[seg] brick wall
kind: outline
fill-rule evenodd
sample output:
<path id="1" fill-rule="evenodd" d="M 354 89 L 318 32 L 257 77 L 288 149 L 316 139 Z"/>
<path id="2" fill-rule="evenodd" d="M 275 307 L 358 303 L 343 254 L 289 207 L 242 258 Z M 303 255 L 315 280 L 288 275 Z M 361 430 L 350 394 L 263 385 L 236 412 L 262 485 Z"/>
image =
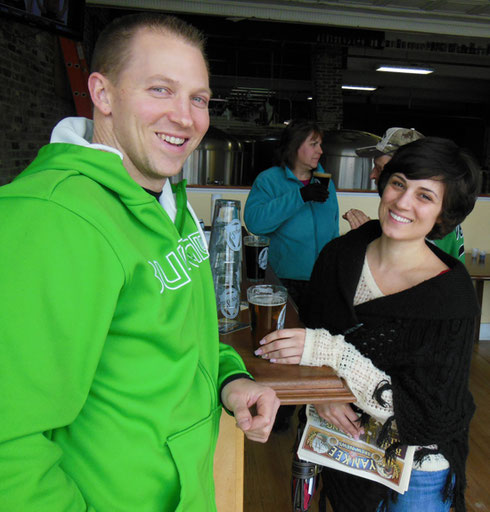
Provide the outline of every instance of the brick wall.
<path id="1" fill-rule="evenodd" d="M 312 62 L 312 71 L 317 121 L 325 130 L 341 128 L 343 120 L 342 75 L 342 47 L 319 44 L 313 53 Z"/>
<path id="2" fill-rule="evenodd" d="M 64 117 L 76 114 L 67 83 L 57 36 L 49 32 L 4 18 L 0 19 L 0 185 L 10 182 L 36 155 L 39 148 L 48 142 L 51 131 L 56 122 Z"/>

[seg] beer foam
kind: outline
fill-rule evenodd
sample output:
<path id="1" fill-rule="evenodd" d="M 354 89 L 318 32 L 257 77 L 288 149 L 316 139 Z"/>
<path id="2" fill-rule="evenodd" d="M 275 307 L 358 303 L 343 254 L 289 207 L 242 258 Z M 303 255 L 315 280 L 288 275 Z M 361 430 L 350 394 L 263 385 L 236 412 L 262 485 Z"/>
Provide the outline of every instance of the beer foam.
<path id="1" fill-rule="evenodd" d="M 285 305 L 286 299 L 282 294 L 278 293 L 273 293 L 275 294 L 257 296 L 249 300 L 250 303 L 260 306 L 271 306 L 269 307 Z"/>
<path id="2" fill-rule="evenodd" d="M 270 244 L 267 242 L 253 241 L 251 242 L 245 242 L 245 246 L 254 247 L 266 247 Z"/>

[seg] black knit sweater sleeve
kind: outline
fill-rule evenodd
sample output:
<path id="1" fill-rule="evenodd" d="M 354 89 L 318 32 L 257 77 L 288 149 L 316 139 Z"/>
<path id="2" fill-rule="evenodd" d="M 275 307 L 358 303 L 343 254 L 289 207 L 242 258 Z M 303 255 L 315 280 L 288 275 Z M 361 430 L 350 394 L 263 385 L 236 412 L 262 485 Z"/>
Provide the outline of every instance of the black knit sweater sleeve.
<path id="1" fill-rule="evenodd" d="M 446 497 L 453 496 L 455 510 L 464 511 L 465 465 L 468 452 L 468 428 L 475 407 L 468 385 L 473 339 L 474 319 L 470 317 L 457 319 L 429 319 L 416 321 L 404 319 L 383 324 L 383 328 L 364 327 L 347 337 L 364 355 L 373 347 L 368 344 L 374 338 L 383 342 L 376 344 L 376 352 L 370 355 L 375 366 L 385 371 L 390 377 L 395 421 L 402 444 L 421 446 L 435 445 L 448 461 L 451 469 L 445 490 Z M 450 478 L 455 475 L 455 490 L 450 492 Z M 419 457 L 428 454 L 428 450 L 417 452 Z"/>

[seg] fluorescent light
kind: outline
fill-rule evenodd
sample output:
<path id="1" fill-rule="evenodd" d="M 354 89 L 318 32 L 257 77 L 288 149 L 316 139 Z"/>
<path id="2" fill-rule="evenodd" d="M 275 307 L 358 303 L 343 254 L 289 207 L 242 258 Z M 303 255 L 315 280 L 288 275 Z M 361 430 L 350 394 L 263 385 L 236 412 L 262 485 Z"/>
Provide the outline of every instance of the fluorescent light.
<path id="1" fill-rule="evenodd" d="M 306 98 L 308 99 L 307 100 L 311 101 L 312 99 L 313 101 L 313 97 L 311 96 L 310 96 Z"/>
<path id="2" fill-rule="evenodd" d="M 366 86 L 346 85 L 342 85 L 342 89 L 350 90 L 369 91 L 374 91 L 378 88 L 377 87 L 373 86 Z"/>
<path id="3" fill-rule="evenodd" d="M 387 66 L 380 66 L 375 70 L 378 71 L 400 73 L 419 74 L 423 74 L 423 75 L 432 73 L 435 70 L 428 68 L 407 67 L 401 66 L 391 66 L 385 65 Z"/>

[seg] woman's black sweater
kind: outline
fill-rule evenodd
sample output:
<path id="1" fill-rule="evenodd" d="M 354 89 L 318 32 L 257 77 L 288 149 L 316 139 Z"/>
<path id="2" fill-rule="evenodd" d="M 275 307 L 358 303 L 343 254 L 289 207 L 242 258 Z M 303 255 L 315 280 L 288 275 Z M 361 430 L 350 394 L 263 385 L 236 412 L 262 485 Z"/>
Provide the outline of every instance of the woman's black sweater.
<path id="1" fill-rule="evenodd" d="M 402 444 L 421 446 L 438 445 L 437 453 L 442 453 L 450 465 L 450 474 L 446 483 L 445 497 L 450 497 L 456 512 L 464 511 L 465 465 L 468 452 L 468 427 L 475 408 L 468 386 L 475 322 L 478 306 L 471 280 L 463 264 L 429 243 L 432 250 L 451 270 L 408 289 L 354 306 L 353 302 L 368 244 L 382 234 L 379 221 L 372 221 L 329 243 L 323 250 L 314 267 L 305 304 L 300 313 L 302 321 L 309 328 L 325 328 L 332 334 L 341 334 L 378 368 L 390 375 L 393 395 L 394 416 L 386 422 L 386 436 L 391 420 L 395 419 Z M 336 512 L 359 511 L 368 512 L 376 510 L 378 504 L 391 491 L 380 484 L 344 473 L 324 469 L 327 493 Z M 382 404 L 381 395 L 388 385 L 380 381 L 377 396 L 378 402 Z M 429 452 L 424 448 L 417 453 L 420 459 Z M 455 480 L 454 489 L 449 485 L 454 475 Z"/>

